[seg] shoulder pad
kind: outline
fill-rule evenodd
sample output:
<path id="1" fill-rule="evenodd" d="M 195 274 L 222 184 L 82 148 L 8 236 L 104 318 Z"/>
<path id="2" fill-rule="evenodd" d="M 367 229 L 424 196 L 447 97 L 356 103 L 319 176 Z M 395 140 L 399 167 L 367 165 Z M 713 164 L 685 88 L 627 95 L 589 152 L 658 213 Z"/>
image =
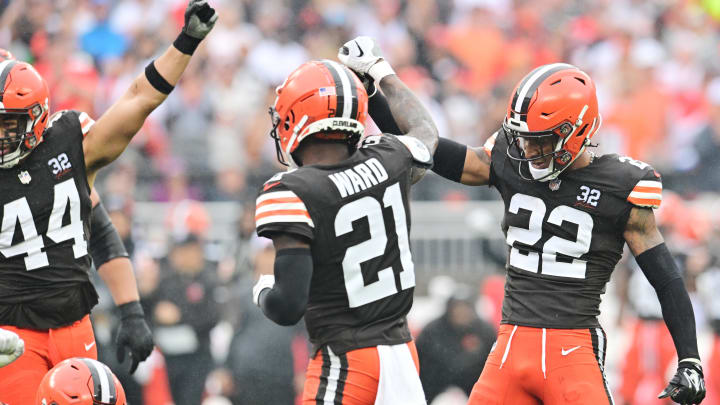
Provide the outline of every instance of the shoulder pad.
<path id="1" fill-rule="evenodd" d="M 632 166 L 632 188 L 626 200 L 636 206 L 640 207 L 659 208 L 662 200 L 662 182 L 660 174 L 656 171 L 647 163 L 624 156 L 618 156 L 619 161 Z"/>
<path id="2" fill-rule="evenodd" d="M 283 186 L 276 188 L 272 188 L 277 183 L 271 182 L 266 184 L 262 191 L 256 200 L 256 214 L 255 219 L 257 228 L 270 224 L 297 223 L 304 223 L 311 227 L 315 226 L 304 203 L 297 194 L 288 188 Z"/>
<path id="3" fill-rule="evenodd" d="M 61 110 L 52 114 L 47 124 L 47 128 L 51 128 L 56 122 L 63 118 L 71 119 L 72 120 L 76 119 L 79 123 L 82 133 L 83 137 L 86 136 L 90 129 L 94 125 L 95 121 L 85 112 L 80 112 L 72 110 Z"/>
<path id="4" fill-rule="evenodd" d="M 414 160 L 421 165 L 426 166 L 431 166 L 433 162 L 433 158 L 432 155 L 427 147 L 423 142 L 416 138 L 407 136 L 397 136 L 396 138 L 409 150 Z"/>
<path id="5" fill-rule="evenodd" d="M 498 133 L 498 131 L 496 131 L 487 139 L 483 146 L 483 148 L 486 154 L 490 157 L 491 155 L 497 139 Z"/>

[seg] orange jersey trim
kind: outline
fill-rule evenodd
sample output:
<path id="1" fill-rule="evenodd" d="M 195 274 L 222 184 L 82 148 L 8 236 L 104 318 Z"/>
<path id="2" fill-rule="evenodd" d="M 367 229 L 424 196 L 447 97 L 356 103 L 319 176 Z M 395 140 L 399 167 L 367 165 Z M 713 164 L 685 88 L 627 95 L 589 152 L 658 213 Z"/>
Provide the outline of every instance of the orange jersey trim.
<path id="1" fill-rule="evenodd" d="M 292 215 L 298 215 L 306 217 L 310 219 L 309 213 L 305 210 L 287 210 L 279 209 L 262 213 L 255 216 L 255 220 L 257 221 L 260 219 L 273 216 Z"/>

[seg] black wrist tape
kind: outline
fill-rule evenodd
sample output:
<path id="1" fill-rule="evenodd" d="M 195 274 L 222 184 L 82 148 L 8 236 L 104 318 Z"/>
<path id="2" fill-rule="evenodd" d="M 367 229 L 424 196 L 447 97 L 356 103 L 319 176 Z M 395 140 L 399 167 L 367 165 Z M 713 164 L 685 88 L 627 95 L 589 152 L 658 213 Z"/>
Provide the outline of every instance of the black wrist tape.
<path id="1" fill-rule="evenodd" d="M 437 148 L 434 155 L 434 166 L 432 170 L 439 175 L 449 180 L 456 182 L 460 182 L 464 168 L 467 150 L 467 146 L 445 138 L 440 138 Z"/>
<path id="2" fill-rule="evenodd" d="M 181 52 L 188 55 L 192 55 L 201 42 L 201 39 L 195 38 L 186 34 L 183 30 L 181 32 L 173 43 L 173 46 Z"/>
<path id="3" fill-rule="evenodd" d="M 167 95 L 171 92 L 174 88 L 166 79 L 162 77 L 155 67 L 154 65 L 154 61 L 153 61 L 145 67 L 145 75 L 148 80 L 153 87 L 160 92 Z"/>

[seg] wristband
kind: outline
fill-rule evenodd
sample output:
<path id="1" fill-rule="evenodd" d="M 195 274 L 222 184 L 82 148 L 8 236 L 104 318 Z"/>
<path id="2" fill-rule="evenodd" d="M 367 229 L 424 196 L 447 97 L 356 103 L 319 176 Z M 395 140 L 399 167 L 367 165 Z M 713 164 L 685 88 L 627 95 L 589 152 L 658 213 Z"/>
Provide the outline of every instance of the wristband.
<path id="1" fill-rule="evenodd" d="M 380 82 L 381 79 L 387 76 L 396 74 L 395 72 L 389 63 L 383 59 L 381 59 L 376 63 L 368 70 L 368 74 L 373 78 L 376 84 Z"/>
<path id="2" fill-rule="evenodd" d="M 432 170 L 437 174 L 449 180 L 456 182 L 460 182 L 463 174 L 467 150 L 467 146 L 445 138 L 440 137 L 437 148 L 434 154 L 434 166 Z"/>
<path id="3" fill-rule="evenodd" d="M 260 297 L 262 292 L 267 289 L 272 289 L 275 283 L 275 279 L 274 275 L 269 275 L 265 274 L 260 276 L 257 282 L 253 287 L 253 301 L 255 305 L 260 305 Z"/>
<path id="4" fill-rule="evenodd" d="M 144 312 L 142 307 L 139 301 L 133 301 L 117 306 L 121 319 L 125 319 L 135 317 L 139 317 L 144 318 Z"/>
<path id="5" fill-rule="evenodd" d="M 157 90 L 163 94 L 168 95 L 174 88 L 166 79 L 162 77 L 155 67 L 154 65 L 154 61 L 152 61 L 145 67 L 145 75 L 150 84 Z"/>
<path id="6" fill-rule="evenodd" d="M 187 34 L 183 30 L 181 32 L 173 43 L 173 46 L 181 52 L 188 55 L 192 55 L 202 40 L 202 39 L 195 38 Z"/>

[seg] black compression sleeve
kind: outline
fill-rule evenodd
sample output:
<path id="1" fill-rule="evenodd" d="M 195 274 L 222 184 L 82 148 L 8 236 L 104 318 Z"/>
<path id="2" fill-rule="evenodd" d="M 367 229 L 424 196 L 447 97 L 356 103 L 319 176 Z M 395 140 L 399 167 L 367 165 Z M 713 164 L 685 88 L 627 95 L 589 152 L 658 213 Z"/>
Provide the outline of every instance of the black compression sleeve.
<path id="1" fill-rule="evenodd" d="M 120 236 L 112 223 L 108 214 L 101 201 L 91 210 L 91 224 L 89 246 L 89 251 L 94 263 L 96 269 L 108 261 L 118 257 L 128 257 L 128 253 L 124 245 Z"/>
<path id="2" fill-rule="evenodd" d="M 467 146 L 456 142 L 446 138 L 440 138 L 437 148 L 434 155 L 434 166 L 432 170 L 439 175 L 449 180 L 456 182 L 460 182 L 464 168 L 467 150 Z"/>
<path id="3" fill-rule="evenodd" d="M 309 248 L 293 248 L 279 250 L 276 255 L 274 267 L 275 283 L 273 288 L 263 290 L 259 296 L 260 307 L 268 318 L 277 323 L 284 326 L 294 325 L 301 319 L 305 312 L 308 299 L 313 267 L 311 252 Z"/>
<path id="4" fill-rule="evenodd" d="M 376 91 L 374 95 L 369 98 L 368 107 L 368 111 L 371 117 L 382 133 L 388 133 L 398 135 L 403 135 L 398 126 L 392 114 L 386 98 L 380 91 Z"/>
<path id="5" fill-rule="evenodd" d="M 666 245 L 663 243 L 644 252 L 636 257 L 637 263 L 657 293 L 661 306 L 663 317 L 675 344 L 679 360 L 690 358 L 699 359 L 694 314 L 690 299 L 674 260 Z"/>

